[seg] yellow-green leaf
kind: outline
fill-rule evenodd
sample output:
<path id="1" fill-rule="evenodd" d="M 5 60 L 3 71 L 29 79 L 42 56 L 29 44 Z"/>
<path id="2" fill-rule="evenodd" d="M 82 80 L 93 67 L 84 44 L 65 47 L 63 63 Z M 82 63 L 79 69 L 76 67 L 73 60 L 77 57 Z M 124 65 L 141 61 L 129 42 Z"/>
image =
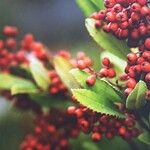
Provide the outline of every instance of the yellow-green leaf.
<path id="1" fill-rule="evenodd" d="M 130 48 L 127 46 L 127 42 L 122 40 L 117 39 L 116 37 L 109 33 L 105 33 L 102 29 L 96 29 L 95 26 L 95 20 L 93 19 L 88 19 L 90 18 L 86 19 L 85 23 L 86 27 L 90 34 L 97 43 L 106 51 L 108 51 L 112 53 L 116 56 L 117 56 L 122 59 L 126 60 L 126 57 L 129 52 L 130 52 Z"/>
<path id="2" fill-rule="evenodd" d="M 54 57 L 54 61 L 53 61 L 55 69 L 57 72 L 62 81 L 67 87 L 69 89 L 74 88 L 78 88 L 80 87 L 78 83 L 75 78 L 74 78 L 72 74 L 69 73 L 69 72 L 72 68 L 71 64 L 65 59 L 59 56 L 55 56 L 57 57 Z"/>
<path id="3" fill-rule="evenodd" d="M 29 60 L 30 62 L 29 67 L 32 75 L 36 83 L 42 90 L 46 91 L 50 85 L 50 79 L 48 75 L 48 72 L 41 62 L 36 58 L 32 56 L 29 56 Z"/>
<path id="4" fill-rule="evenodd" d="M 119 118 L 124 118 L 124 115 L 116 108 L 114 104 L 107 100 L 105 96 L 103 94 L 94 92 L 86 89 L 73 89 L 72 92 L 75 97 L 78 101 L 79 102 L 83 105 L 92 110 L 96 112 L 102 113 L 118 117 Z"/>
<path id="5" fill-rule="evenodd" d="M 146 102 L 145 98 L 146 96 L 147 86 L 145 82 L 141 81 L 139 81 L 136 85 L 132 92 L 130 93 L 126 101 L 126 107 L 129 109 L 138 109 L 144 106 Z"/>
<path id="6" fill-rule="evenodd" d="M 89 90 L 93 91 L 102 95 L 108 100 L 106 101 L 117 102 L 123 102 L 123 94 L 109 83 L 107 81 L 103 80 L 97 79 L 95 84 L 93 86 L 89 86 L 86 84 L 86 80 L 89 75 L 89 74 L 84 71 L 82 71 L 78 69 L 72 69 L 70 72 L 75 78 L 77 81 L 81 86 L 82 87 Z"/>

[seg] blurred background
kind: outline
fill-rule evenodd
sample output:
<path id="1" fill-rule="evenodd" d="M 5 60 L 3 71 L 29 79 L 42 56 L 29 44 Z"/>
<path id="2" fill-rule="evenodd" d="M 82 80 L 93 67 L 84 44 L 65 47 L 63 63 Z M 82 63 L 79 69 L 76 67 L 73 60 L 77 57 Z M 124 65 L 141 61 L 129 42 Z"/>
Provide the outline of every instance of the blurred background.
<path id="1" fill-rule="evenodd" d="M 86 46 L 94 43 L 91 43 L 91 39 L 88 34 L 84 25 L 84 16 L 76 4 L 75 0 L 0 0 L 0 27 L 3 27 L 5 25 L 13 25 L 18 26 L 22 34 L 30 32 L 34 34 L 38 40 L 42 41 L 43 42 L 47 45 L 48 45 L 50 49 L 56 50 L 61 48 L 68 49 L 75 49 L 76 47 L 80 47 L 81 44 L 84 48 L 89 46 Z M 97 48 L 93 47 L 92 51 Z"/>
<path id="2" fill-rule="evenodd" d="M 60 49 L 65 49 L 71 51 L 74 55 L 78 51 L 86 51 L 87 54 L 95 60 L 96 66 L 99 66 L 99 49 L 93 41 L 88 34 L 84 25 L 85 20 L 84 16 L 76 4 L 75 0 L 0 0 L 0 33 L 5 25 L 13 25 L 18 27 L 22 36 L 26 33 L 32 33 L 35 35 L 36 39 L 42 42 L 48 46 L 50 50 L 56 51 Z M 26 113 L 15 110 L 11 106 L 7 101 L 0 97 L 0 150 L 17 150 L 19 145 L 22 140 L 24 136 L 32 127 L 30 115 Z M 2 37 L 2 34 L 0 34 L 0 37 Z"/>

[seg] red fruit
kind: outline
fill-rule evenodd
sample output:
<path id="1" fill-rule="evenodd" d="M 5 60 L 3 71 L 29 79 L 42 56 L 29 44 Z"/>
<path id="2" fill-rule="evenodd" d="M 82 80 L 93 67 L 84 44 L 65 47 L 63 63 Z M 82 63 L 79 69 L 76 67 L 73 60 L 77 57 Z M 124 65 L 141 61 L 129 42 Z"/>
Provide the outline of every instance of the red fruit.
<path id="1" fill-rule="evenodd" d="M 144 16 L 148 15 L 149 13 L 149 7 L 145 6 L 144 5 L 141 9 L 141 15 Z"/>
<path id="2" fill-rule="evenodd" d="M 96 19 L 94 20 L 99 20 L 99 16 L 97 12 L 94 12 L 91 16 L 91 18 Z"/>
<path id="3" fill-rule="evenodd" d="M 76 107 L 74 106 L 70 106 L 69 108 L 68 106 L 67 112 L 70 114 L 75 114 Z"/>
<path id="4" fill-rule="evenodd" d="M 99 76 L 102 77 L 107 77 L 108 75 L 108 69 L 104 68 L 102 68 L 99 72 Z"/>
<path id="5" fill-rule="evenodd" d="M 128 18 L 126 13 L 122 12 L 121 12 L 117 14 L 116 17 L 117 21 L 122 22 L 126 21 Z"/>
<path id="6" fill-rule="evenodd" d="M 8 38 L 6 41 L 6 46 L 11 49 L 15 48 L 16 44 L 16 40 L 13 38 Z"/>
<path id="7" fill-rule="evenodd" d="M 95 84 L 96 80 L 96 76 L 95 75 L 91 75 L 87 78 L 86 83 L 87 85 L 92 86 Z"/>
<path id="8" fill-rule="evenodd" d="M 146 5 L 147 1 L 148 0 L 136 0 L 137 2 L 138 3 L 143 6 Z"/>
<path id="9" fill-rule="evenodd" d="M 54 125 L 51 125 L 47 126 L 47 130 L 49 133 L 53 133 L 57 130 L 56 129 Z"/>
<path id="10" fill-rule="evenodd" d="M 133 3 L 131 6 L 132 11 L 136 12 L 140 12 L 141 8 L 141 5 L 138 3 Z"/>
<path id="11" fill-rule="evenodd" d="M 131 78 L 127 81 L 126 85 L 128 88 L 132 88 L 133 89 L 137 83 L 135 79 Z"/>
<path id="12" fill-rule="evenodd" d="M 9 36 L 16 36 L 18 33 L 18 29 L 16 27 L 12 26 L 5 26 L 3 30 L 4 35 Z"/>
<path id="13" fill-rule="evenodd" d="M 146 49 L 150 49 L 150 38 L 148 38 L 146 39 L 144 44 Z"/>
<path id="14" fill-rule="evenodd" d="M 92 140 L 95 142 L 97 142 L 101 140 L 102 139 L 102 135 L 100 133 L 96 132 L 94 133 L 92 133 Z"/>
<path id="15" fill-rule="evenodd" d="M 125 127 L 120 127 L 119 130 L 119 134 L 123 136 L 125 135 L 127 131 Z"/>
<path id="16" fill-rule="evenodd" d="M 150 63 L 145 61 L 145 62 L 142 63 L 141 66 L 142 71 L 146 72 L 150 72 Z"/>
<path id="17" fill-rule="evenodd" d="M 108 77 L 110 78 L 114 78 L 116 75 L 116 73 L 114 69 L 110 68 L 109 70 L 108 68 Z"/>
<path id="18" fill-rule="evenodd" d="M 109 58 L 106 57 L 102 59 L 102 63 L 104 66 L 109 67 L 110 66 L 110 62 Z"/>
<path id="19" fill-rule="evenodd" d="M 82 60 L 78 60 L 77 63 L 77 67 L 82 70 L 86 68 L 86 65 L 84 61 Z"/>
<path id="20" fill-rule="evenodd" d="M 127 57 L 129 64 L 135 64 L 138 58 L 136 54 L 134 53 L 129 53 L 127 56 Z"/>
<path id="21" fill-rule="evenodd" d="M 96 20 L 95 22 L 95 26 L 98 30 L 102 25 L 102 22 L 100 20 Z"/>
<path id="22" fill-rule="evenodd" d="M 82 52 L 78 52 L 77 55 L 77 59 L 80 60 L 85 58 L 85 53 L 81 51 Z"/>
<path id="23" fill-rule="evenodd" d="M 147 81 L 150 81 L 150 73 L 147 73 L 145 77 L 146 82 Z"/>
<path id="24" fill-rule="evenodd" d="M 131 93 L 133 89 L 131 88 L 127 88 L 127 90 L 126 88 L 124 92 L 127 97 L 130 93 Z"/>
<path id="25" fill-rule="evenodd" d="M 142 55 L 144 59 L 148 60 L 149 62 L 150 58 L 150 51 L 144 51 Z"/>
<path id="26" fill-rule="evenodd" d="M 83 59 L 85 64 L 86 64 L 86 67 L 88 67 L 92 66 L 92 60 L 90 58 L 86 57 Z"/>

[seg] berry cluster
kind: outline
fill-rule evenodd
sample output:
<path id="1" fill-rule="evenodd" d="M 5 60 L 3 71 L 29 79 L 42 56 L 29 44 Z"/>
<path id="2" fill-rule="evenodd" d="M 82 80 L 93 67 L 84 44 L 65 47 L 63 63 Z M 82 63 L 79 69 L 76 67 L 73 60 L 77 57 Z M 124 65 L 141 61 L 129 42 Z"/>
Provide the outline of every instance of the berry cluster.
<path id="1" fill-rule="evenodd" d="M 87 56 L 86 56 L 84 52 L 78 52 L 75 60 L 72 60 L 72 64 L 73 66 L 78 68 L 82 70 L 85 69 L 90 68 L 93 64 L 92 60 Z"/>
<path id="2" fill-rule="evenodd" d="M 4 40 L 0 40 L 0 70 L 8 72 L 10 67 L 16 65 L 24 63 L 27 64 L 28 62 L 27 58 L 27 54 L 30 53 L 34 54 L 37 58 L 43 61 L 46 61 L 47 59 L 46 52 L 42 43 L 35 41 L 33 35 L 31 34 L 26 34 L 20 43 L 17 39 L 18 31 L 19 30 L 15 27 L 11 26 L 5 26 L 3 30 L 3 33 L 6 38 Z"/>
<path id="3" fill-rule="evenodd" d="M 128 78 L 126 85 L 127 89 L 126 87 L 125 94 L 128 96 L 135 86 L 139 80 L 144 80 L 147 85 L 148 89 L 150 90 L 150 52 L 149 50 L 144 48 L 142 51 L 141 49 L 139 53 L 129 53 L 127 57 L 128 59 L 128 63 L 125 70 L 127 74 Z M 147 96 L 148 100 L 150 98 L 148 93 L 150 93 L 150 91 L 148 91 L 147 92 Z"/>
<path id="4" fill-rule="evenodd" d="M 94 142 L 99 141 L 103 138 L 101 137 L 104 136 L 109 139 L 111 139 L 115 136 L 121 136 L 123 139 L 128 140 L 129 140 L 134 137 L 138 136 L 139 132 L 139 131 L 135 126 L 135 119 L 134 115 L 128 113 L 124 113 L 126 114 L 126 119 L 120 119 L 110 116 L 107 115 L 94 112 L 84 107 L 79 107 L 77 108 L 73 106 L 70 106 L 68 109 L 68 113 L 76 116 L 79 128 L 82 132 L 90 134 L 91 132 L 91 137 Z"/>
<path id="5" fill-rule="evenodd" d="M 60 93 L 64 94 L 67 90 L 67 88 L 65 86 L 62 82 L 60 78 L 54 69 L 52 70 L 50 70 L 49 73 L 48 73 L 51 80 L 51 84 L 49 90 L 50 93 L 54 95 Z"/>
<path id="6" fill-rule="evenodd" d="M 150 24 L 149 26 L 150 19 L 150 15 L 149 0 L 105 0 L 104 2 L 106 9 L 100 11 L 93 14 L 91 17 L 96 20 L 95 24 L 96 28 L 102 28 L 106 32 L 112 33 L 113 34 L 120 39 L 125 39 L 128 41 L 128 45 L 132 47 L 136 47 L 142 43 L 147 42 L 146 38 L 150 37 Z M 146 45 L 149 46 L 149 45 L 150 44 Z"/>
<path id="7" fill-rule="evenodd" d="M 21 150 L 69 150 L 69 140 L 68 142 L 69 137 L 77 137 L 79 133 L 77 126 L 77 120 L 75 116 L 67 113 L 66 111 L 55 110 L 53 109 L 47 114 L 39 116 L 36 119 L 36 125 L 34 129 L 34 133 L 26 136 L 25 140 L 24 141 L 21 145 Z"/>
<path id="8" fill-rule="evenodd" d="M 90 73 L 90 75 L 87 79 L 86 81 L 87 85 L 92 86 L 95 84 L 96 80 L 97 77 L 104 78 L 104 77 L 107 78 L 114 78 L 116 76 L 116 72 L 113 67 L 113 65 L 110 61 L 109 58 L 105 57 L 106 58 L 103 58 L 102 62 L 103 68 L 101 69 L 100 70 L 98 73 L 93 69 L 91 65 L 87 65 L 87 67 L 85 64 L 85 67 L 81 67 L 80 60 L 77 66 L 79 69 L 83 70 L 83 69 L 89 73 Z M 92 62 L 91 60 L 90 62 Z"/>
<path id="9" fill-rule="evenodd" d="M 103 57 L 102 64 L 104 66 L 99 72 L 99 77 L 103 78 L 102 77 L 114 78 L 116 76 L 116 72 L 113 68 L 113 66 L 109 59 L 110 58 L 105 57 L 104 59 Z"/>

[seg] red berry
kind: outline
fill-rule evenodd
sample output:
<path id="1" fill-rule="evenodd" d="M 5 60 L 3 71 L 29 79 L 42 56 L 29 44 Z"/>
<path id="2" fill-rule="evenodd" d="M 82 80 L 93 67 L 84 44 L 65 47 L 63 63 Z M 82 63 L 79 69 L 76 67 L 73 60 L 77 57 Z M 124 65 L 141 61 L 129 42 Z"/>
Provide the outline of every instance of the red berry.
<path id="1" fill-rule="evenodd" d="M 95 84 L 96 80 L 96 76 L 95 75 L 91 75 L 87 78 L 86 83 L 87 85 L 92 86 Z"/>
<path id="2" fill-rule="evenodd" d="M 120 127 L 119 130 L 119 134 L 123 136 L 125 135 L 127 131 L 125 127 Z"/>
<path id="3" fill-rule="evenodd" d="M 92 140 L 95 142 L 97 142 L 101 140 L 102 139 L 102 135 L 100 133 L 94 132 L 96 133 L 92 133 Z"/>
<path id="4" fill-rule="evenodd" d="M 146 49 L 150 49 L 150 38 L 147 38 L 145 41 L 144 46 L 145 44 Z"/>
<path id="5" fill-rule="evenodd" d="M 110 66 L 110 62 L 109 58 L 106 57 L 102 59 L 102 63 L 104 66 L 109 67 Z"/>
<path id="6" fill-rule="evenodd" d="M 108 77 L 110 78 L 114 78 L 116 75 L 116 73 L 114 69 L 110 68 L 109 70 L 108 68 Z"/>
<path id="7" fill-rule="evenodd" d="M 135 79 L 131 78 L 127 81 L 126 85 L 128 88 L 132 88 L 133 89 L 136 85 L 137 83 Z"/>

